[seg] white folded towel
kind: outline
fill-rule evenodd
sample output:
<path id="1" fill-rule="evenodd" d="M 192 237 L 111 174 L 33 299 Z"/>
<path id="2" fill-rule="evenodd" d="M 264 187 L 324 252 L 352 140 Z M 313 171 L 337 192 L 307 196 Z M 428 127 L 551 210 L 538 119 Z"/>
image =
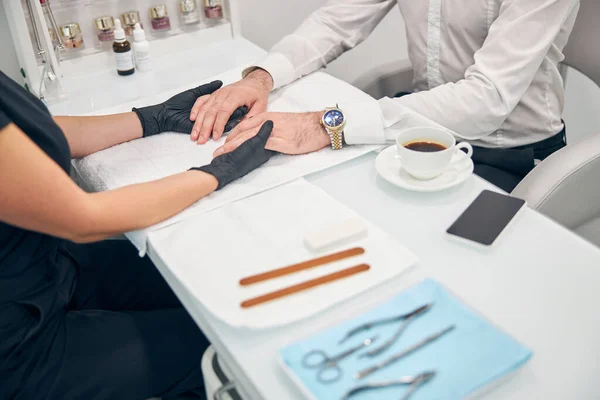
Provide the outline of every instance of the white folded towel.
<path id="1" fill-rule="evenodd" d="M 218 141 L 210 141 L 204 145 L 198 145 L 190 140 L 188 135 L 173 133 L 166 133 L 125 143 L 99 152 L 82 159 L 73 161 L 73 165 L 85 186 L 96 191 L 108 190 L 130 185 L 154 180 L 210 163 L 214 150 L 224 142 L 224 138 Z M 145 242 L 149 230 L 160 228 L 198 214 L 211 210 L 312 173 L 322 170 L 360 156 L 380 146 L 350 146 L 342 151 L 334 151 L 328 148 L 315 153 L 299 156 L 277 155 L 263 166 L 219 191 L 204 198 L 180 214 L 151 228 L 128 234 L 141 253 L 145 254 Z M 321 72 L 317 72 L 285 88 L 273 93 L 270 100 L 270 111 L 300 112 L 321 110 L 336 103 L 336 99 L 359 101 L 375 101 L 363 92 L 346 83 Z M 236 80 L 240 71 L 235 69 L 213 79 L 221 79 L 226 83 Z M 133 104 L 127 104 L 109 110 L 105 113 L 130 110 Z M 166 98 L 187 88 L 182 89 L 163 94 Z M 155 103 L 165 99 L 152 98 L 150 102 Z"/>

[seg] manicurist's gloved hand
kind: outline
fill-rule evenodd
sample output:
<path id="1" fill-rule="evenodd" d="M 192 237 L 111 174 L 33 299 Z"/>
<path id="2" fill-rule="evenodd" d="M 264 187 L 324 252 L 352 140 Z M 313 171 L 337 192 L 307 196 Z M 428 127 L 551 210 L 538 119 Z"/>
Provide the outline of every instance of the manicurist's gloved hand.
<path id="1" fill-rule="evenodd" d="M 195 123 L 190 120 L 190 113 L 192 108 L 198 97 L 208 95 L 213 93 L 223 85 L 222 81 L 213 81 L 213 82 L 179 93 L 163 103 L 146 107 L 132 109 L 137 115 L 140 120 L 143 130 L 143 137 L 150 136 L 164 132 L 174 132 L 190 134 Z M 226 130 L 230 130 L 243 118 L 247 111 L 247 107 L 239 107 L 232 114 L 227 124 Z"/>
<path id="2" fill-rule="evenodd" d="M 242 177 L 268 161 L 275 152 L 265 148 L 267 142 L 271 134 L 273 127 L 273 121 L 266 121 L 262 126 L 258 134 L 242 144 L 230 153 L 224 154 L 214 158 L 210 164 L 205 166 L 191 169 L 205 172 L 214 176 L 219 183 L 217 189 L 218 190 L 235 180 Z"/>

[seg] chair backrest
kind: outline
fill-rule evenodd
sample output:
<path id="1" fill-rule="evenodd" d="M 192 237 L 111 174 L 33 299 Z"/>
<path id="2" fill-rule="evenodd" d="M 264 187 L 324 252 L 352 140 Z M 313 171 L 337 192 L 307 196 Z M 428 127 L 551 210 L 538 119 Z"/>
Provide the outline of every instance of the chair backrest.
<path id="1" fill-rule="evenodd" d="M 600 134 L 596 134 L 574 143 L 553 154 L 537 166 L 531 173 L 526 176 L 512 192 L 514 196 L 527 200 L 530 207 L 539 211 L 568 228 L 580 233 L 592 242 L 600 245 L 600 162 Z M 600 38 L 600 0 L 581 0 L 579 13 L 573 31 L 565 48 L 565 64 L 580 71 L 600 86 L 600 48 L 597 43 Z M 593 229 L 588 226 L 593 225 Z"/>
<path id="2" fill-rule="evenodd" d="M 401 62 L 394 61 L 372 67 L 362 73 L 352 84 L 371 96 L 376 99 L 386 97 L 392 97 L 399 92 L 410 92 L 414 89 L 412 88 L 413 78 L 413 70 L 409 60 L 405 60 Z"/>
<path id="3" fill-rule="evenodd" d="M 567 44 L 564 50 L 565 57 L 564 64 L 569 66 L 578 70 L 591 79 L 600 87 L 600 47 L 598 43 L 600 39 L 600 0 L 580 0 L 580 8 L 576 22 Z"/>
<path id="4" fill-rule="evenodd" d="M 572 144 L 551 155 L 530 172 L 513 191 L 512 195 L 527 200 L 529 206 L 548 216 L 564 226 L 573 230 L 600 218 L 600 134 L 592 135 Z M 592 242 L 600 243 L 600 238 L 589 238 Z"/>

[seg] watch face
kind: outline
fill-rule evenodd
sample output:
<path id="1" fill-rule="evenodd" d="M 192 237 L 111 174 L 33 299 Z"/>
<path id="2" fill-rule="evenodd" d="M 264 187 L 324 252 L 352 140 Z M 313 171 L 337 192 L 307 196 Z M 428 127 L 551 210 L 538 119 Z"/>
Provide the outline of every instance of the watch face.
<path id="1" fill-rule="evenodd" d="M 332 128 L 339 127 L 344 121 L 344 117 L 343 113 L 338 110 L 334 109 L 335 110 L 330 110 L 325 113 L 323 117 L 323 121 L 326 126 Z"/>

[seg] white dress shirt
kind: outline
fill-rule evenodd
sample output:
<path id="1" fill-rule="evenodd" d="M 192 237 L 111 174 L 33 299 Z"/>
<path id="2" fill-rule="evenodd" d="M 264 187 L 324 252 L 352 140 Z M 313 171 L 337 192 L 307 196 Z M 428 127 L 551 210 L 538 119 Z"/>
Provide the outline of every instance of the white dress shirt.
<path id="1" fill-rule="evenodd" d="M 393 99 L 387 97 L 371 103 L 352 104 L 339 99 L 339 104 L 347 119 L 345 137 L 348 144 L 393 142 L 399 132 L 410 127 L 428 125 L 442 126 L 478 146 L 505 148 L 529 144 L 543 140 L 561 131 L 563 127 L 561 119 L 564 99 L 563 82 L 557 65 L 564 59 L 562 52 L 575 22 L 580 0 L 330 0 L 307 19 L 294 33 L 283 38 L 257 66 L 268 71 L 273 76 L 275 88 L 283 86 L 324 66 L 365 39 L 397 2 L 405 21 L 409 55 L 414 71 L 413 94 Z M 389 51 L 394 51 L 394 38 L 389 38 Z"/>

